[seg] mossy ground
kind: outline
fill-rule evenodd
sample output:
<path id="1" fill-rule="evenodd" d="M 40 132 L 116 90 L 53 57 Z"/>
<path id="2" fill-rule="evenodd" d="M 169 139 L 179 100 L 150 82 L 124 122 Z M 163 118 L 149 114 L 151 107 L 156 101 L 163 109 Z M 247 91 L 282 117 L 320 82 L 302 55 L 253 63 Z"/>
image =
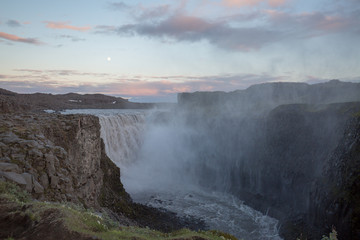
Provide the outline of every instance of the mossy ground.
<path id="1" fill-rule="evenodd" d="M 144 228 L 133 226 L 121 226 L 116 222 L 112 221 L 106 214 L 101 214 L 74 204 L 66 203 L 57 203 L 33 201 L 27 193 L 14 184 L 0 181 L 0 203 L 16 205 L 21 212 L 20 214 L 24 216 L 35 224 L 41 222 L 47 212 L 57 212 L 58 221 L 64 224 L 68 231 L 80 233 L 84 236 L 98 237 L 98 239 L 111 240 L 115 239 L 148 240 L 184 240 L 188 239 L 207 240 L 222 240 L 227 239 L 236 240 L 235 236 L 215 230 L 205 231 L 192 231 L 188 229 L 182 229 L 169 233 L 165 233 L 148 228 Z M 10 240 L 13 236 L 7 236 Z"/>

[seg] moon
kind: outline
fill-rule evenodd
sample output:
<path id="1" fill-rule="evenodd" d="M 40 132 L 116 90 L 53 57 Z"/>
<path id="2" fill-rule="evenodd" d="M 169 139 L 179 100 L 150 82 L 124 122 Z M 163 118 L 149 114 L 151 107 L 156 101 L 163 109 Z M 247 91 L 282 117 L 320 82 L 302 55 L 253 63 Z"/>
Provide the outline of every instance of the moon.
<path id="1" fill-rule="evenodd" d="M 111 57 L 107 57 L 107 61 L 110 62 L 111 61 Z"/>

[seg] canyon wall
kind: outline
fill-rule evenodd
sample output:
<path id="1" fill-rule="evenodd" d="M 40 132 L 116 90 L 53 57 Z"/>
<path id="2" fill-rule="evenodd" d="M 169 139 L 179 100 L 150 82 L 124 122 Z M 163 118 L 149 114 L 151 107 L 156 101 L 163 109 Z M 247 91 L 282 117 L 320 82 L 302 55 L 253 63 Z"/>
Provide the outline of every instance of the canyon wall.
<path id="1" fill-rule="evenodd" d="M 360 98 L 360 84 L 332 81 L 328 83 L 315 85 L 283 83 L 266 84 L 252 87 L 237 93 L 214 93 L 212 99 L 212 93 L 185 93 L 179 95 L 180 115 L 184 117 L 187 125 L 194 129 L 191 145 L 196 154 L 196 162 L 192 167 L 201 185 L 215 190 L 233 193 L 249 205 L 279 219 L 281 223 L 280 230 L 285 239 L 294 239 L 301 235 L 310 239 L 317 239 L 328 232 L 334 226 L 339 233 L 340 239 L 359 239 L 359 212 L 358 207 L 360 203 L 359 193 L 359 126 Z M 241 100 L 232 102 L 236 98 Z"/>
<path id="2" fill-rule="evenodd" d="M 87 207 L 100 208 L 99 198 L 104 182 L 104 177 L 112 171 L 119 171 L 116 167 L 105 169 L 101 168 L 103 162 L 109 161 L 103 153 L 103 145 L 100 136 L 100 126 L 97 117 L 93 116 L 38 114 L 24 113 L 20 114 L 1 114 L 1 132 L 0 136 L 1 144 L 1 174 L 3 178 L 12 180 L 25 187 L 36 199 L 51 201 L 68 201 L 82 204 Z M 124 193 L 121 197 L 129 201 L 129 197 Z"/>

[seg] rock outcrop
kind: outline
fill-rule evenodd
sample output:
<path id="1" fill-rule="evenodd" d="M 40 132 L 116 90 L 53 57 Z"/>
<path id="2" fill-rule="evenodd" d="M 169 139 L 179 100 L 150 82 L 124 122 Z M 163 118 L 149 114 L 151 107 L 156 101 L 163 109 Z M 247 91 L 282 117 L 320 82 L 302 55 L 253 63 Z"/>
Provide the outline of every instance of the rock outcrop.
<path id="1" fill-rule="evenodd" d="M 34 197 L 40 200 L 55 201 L 68 201 L 76 203 L 80 203 L 87 207 L 100 207 L 98 200 L 103 182 L 104 171 L 101 168 L 101 149 L 100 126 L 97 118 L 93 116 L 69 116 L 46 114 L 29 114 L 9 115 L 5 114 L 1 116 L 0 152 L 1 158 L 0 169 L 0 173 L 3 178 L 10 180 L 24 186 L 28 192 L 32 193 Z"/>

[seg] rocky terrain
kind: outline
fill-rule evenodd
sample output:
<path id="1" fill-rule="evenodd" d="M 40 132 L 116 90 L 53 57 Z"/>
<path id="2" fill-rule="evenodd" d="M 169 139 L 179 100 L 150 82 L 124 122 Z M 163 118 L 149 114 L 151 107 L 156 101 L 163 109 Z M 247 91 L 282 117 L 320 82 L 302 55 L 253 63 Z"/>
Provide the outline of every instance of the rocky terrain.
<path id="1" fill-rule="evenodd" d="M 20 110 L 30 110 L 34 111 L 45 110 L 51 110 L 58 111 L 66 109 L 141 109 L 154 107 L 154 104 L 146 103 L 135 103 L 119 97 L 116 97 L 99 94 L 87 94 L 83 95 L 74 93 L 62 94 L 57 95 L 40 93 L 30 94 L 19 94 L 4 89 L 0 89 L 0 112 L 10 112 Z"/>
<path id="2" fill-rule="evenodd" d="M 105 154 L 103 142 L 100 137 L 100 129 L 99 120 L 96 116 L 80 115 L 64 115 L 40 113 L 19 113 L 0 114 L 0 181 L 13 182 L 31 194 L 32 198 L 44 202 L 72 203 L 85 208 L 90 208 L 96 211 L 105 213 L 123 226 L 146 226 L 164 231 L 170 231 L 184 227 L 195 229 L 205 228 L 203 223 L 194 219 L 178 219 L 174 213 L 161 211 L 138 204 L 132 202 L 131 198 L 125 191 L 120 181 L 120 171 Z M 28 228 L 19 228 L 19 223 L 13 214 L 14 209 L 8 206 L 8 201 L 3 199 L 0 203 L 2 211 L 0 218 L 0 225 L 7 226 L 8 231 L 0 231 L 0 238 L 11 237 L 6 235 L 11 233 L 13 237 L 19 237 L 30 231 L 43 231 L 38 229 L 33 229 L 33 224 L 29 224 Z M 42 222 L 49 220 L 59 210 L 54 210 L 40 217 Z M 61 232 L 62 223 L 55 232 Z M 77 234 L 71 236 L 74 240 Z"/>
<path id="3" fill-rule="evenodd" d="M 203 186 L 234 194 L 251 206 L 280 220 L 282 236 L 286 239 L 319 239 L 335 227 L 341 239 L 360 239 L 360 217 L 360 164 L 360 84 L 335 81 L 312 85 L 303 84 L 277 83 L 256 85 L 244 90 L 228 93 L 185 93 L 179 95 L 179 107 L 175 112 L 175 118 L 185 117 L 187 125 L 197 133 L 188 139 L 196 159 L 191 166 Z M 126 232 L 142 232 L 146 235 L 128 235 L 122 239 L 143 239 L 153 233 L 138 227 L 148 227 L 166 232 L 185 227 L 196 229 L 205 229 L 204 223 L 196 219 L 178 219 L 175 214 L 133 203 L 120 182 L 120 171 L 106 155 L 100 135 L 99 119 L 94 116 L 49 114 L 38 111 L 46 109 L 60 110 L 66 108 L 106 108 L 114 105 L 115 98 L 98 95 L 53 95 L 45 94 L 23 95 L 0 90 L 0 226 L 4 226 L 0 232 L 0 238 L 31 239 L 47 238 L 54 239 L 63 233 L 64 239 L 112 239 L 104 237 L 109 229 L 115 229 L 117 235 Z M 191 233 L 183 235 L 156 235 L 173 239 L 204 239 L 233 238 L 227 234 L 203 235 Z M 31 195 L 26 202 L 21 191 L 6 183 L 15 184 Z M 90 209 L 100 216 L 109 216 L 103 219 L 96 219 Z M 131 106 L 124 102 L 122 106 L 119 99 L 118 107 Z"/>

